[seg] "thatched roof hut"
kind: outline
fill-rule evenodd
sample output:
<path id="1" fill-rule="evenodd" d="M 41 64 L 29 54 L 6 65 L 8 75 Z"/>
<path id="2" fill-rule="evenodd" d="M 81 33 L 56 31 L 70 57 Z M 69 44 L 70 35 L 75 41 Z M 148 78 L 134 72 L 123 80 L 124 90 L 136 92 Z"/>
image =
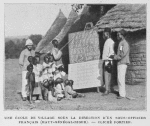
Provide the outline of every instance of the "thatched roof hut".
<path id="1" fill-rule="evenodd" d="M 107 12 L 107 14 L 100 18 L 101 19 L 97 22 L 96 26 L 98 29 L 98 31 L 100 31 L 105 28 L 107 27 L 112 28 L 113 31 L 117 31 L 123 28 L 127 31 L 135 31 L 143 29 L 147 28 L 146 27 L 146 5 L 144 4 L 119 4 Z"/>
<path id="2" fill-rule="evenodd" d="M 116 31 L 123 29 L 125 29 L 127 32 L 126 39 L 128 42 L 130 46 L 130 59 L 131 63 L 128 68 L 126 78 L 126 82 L 129 84 L 145 84 L 146 80 L 146 5 L 144 4 L 120 4 L 118 5 L 117 5 L 110 10 L 102 17 L 100 19 L 97 23 L 95 27 L 96 27 L 101 35 L 100 35 L 102 38 L 102 30 L 107 27 L 111 28 L 113 32 L 112 33 L 112 37 L 116 43 L 117 46 L 118 42 L 117 44 L 116 34 Z M 103 38 L 99 39 L 102 40 L 102 39 Z"/>
<path id="3" fill-rule="evenodd" d="M 44 37 L 42 39 L 38 44 L 36 48 L 36 52 L 39 52 L 48 45 L 50 41 L 51 41 L 57 36 L 60 31 L 64 26 L 67 20 L 67 19 L 61 10 L 60 10 L 56 18 L 53 23 L 49 29 L 46 33 Z"/>
<path id="4" fill-rule="evenodd" d="M 58 40 L 59 44 L 61 42 L 66 35 L 70 29 L 70 27 L 75 23 L 73 22 L 77 19 L 78 15 L 73 9 L 72 9 L 64 26 L 63 27 L 55 37 L 54 39 Z M 46 45 L 48 46 L 46 46 L 39 52 L 41 53 L 45 53 L 50 52 L 53 46 L 52 47 L 52 43 L 50 40 L 48 44 Z"/>
<path id="5" fill-rule="evenodd" d="M 60 48 L 62 48 L 68 41 L 68 34 L 71 33 L 82 31 L 83 31 L 87 22 L 91 22 L 95 25 L 101 16 L 102 16 L 109 10 L 116 5 L 112 4 L 113 5 L 107 5 L 103 4 L 101 5 L 85 5 L 81 13 L 75 21 L 73 25 L 70 28 L 65 37 L 64 37 L 60 43 Z M 69 54 L 68 45 L 66 45 L 64 49 L 63 47 L 62 53 L 63 51 L 63 63 L 65 67 L 66 73 L 68 70 L 69 58 Z M 103 13 L 101 13 L 101 9 L 102 7 L 104 8 Z"/>

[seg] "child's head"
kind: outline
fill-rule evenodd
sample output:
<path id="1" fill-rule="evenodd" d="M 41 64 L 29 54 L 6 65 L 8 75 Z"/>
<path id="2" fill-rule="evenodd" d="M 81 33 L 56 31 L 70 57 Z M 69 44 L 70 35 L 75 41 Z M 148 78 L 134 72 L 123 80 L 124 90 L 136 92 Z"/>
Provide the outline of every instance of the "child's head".
<path id="1" fill-rule="evenodd" d="M 48 89 L 49 86 L 49 82 L 46 78 L 43 82 L 43 86 Z"/>
<path id="2" fill-rule="evenodd" d="M 53 55 L 49 55 L 49 62 L 53 62 L 54 60 L 54 59 Z"/>
<path id="3" fill-rule="evenodd" d="M 33 58 L 34 57 L 30 56 L 28 58 L 29 63 L 32 64 L 33 62 Z"/>
<path id="4" fill-rule="evenodd" d="M 33 59 L 33 65 L 37 65 L 37 60 L 34 56 Z"/>
<path id="5" fill-rule="evenodd" d="M 44 62 L 48 64 L 49 62 L 49 57 L 46 55 L 44 58 Z"/>
<path id="6" fill-rule="evenodd" d="M 40 56 L 35 56 L 36 59 L 38 64 L 40 63 Z"/>
<path id="7" fill-rule="evenodd" d="M 55 68 L 54 74 L 55 73 L 56 74 L 60 73 L 59 69 L 56 67 Z"/>
<path id="8" fill-rule="evenodd" d="M 58 68 L 58 70 L 61 71 L 59 72 L 64 71 L 64 66 L 62 65 L 61 64 Z"/>
<path id="9" fill-rule="evenodd" d="M 33 70 L 33 66 L 34 65 L 30 64 L 27 66 L 27 70 L 30 72 L 34 71 Z"/>
<path id="10" fill-rule="evenodd" d="M 58 44 L 58 40 L 54 39 L 53 41 L 52 39 L 52 43 L 55 48 L 57 48 L 59 43 Z"/>
<path id="11" fill-rule="evenodd" d="M 57 78 L 55 81 L 55 85 L 63 83 L 63 79 L 61 78 Z"/>
<path id="12" fill-rule="evenodd" d="M 73 80 L 69 80 L 70 87 L 71 86 L 73 86 L 74 81 Z"/>
<path id="13" fill-rule="evenodd" d="M 68 79 L 67 79 L 64 81 L 65 85 L 66 86 L 70 84 Z"/>

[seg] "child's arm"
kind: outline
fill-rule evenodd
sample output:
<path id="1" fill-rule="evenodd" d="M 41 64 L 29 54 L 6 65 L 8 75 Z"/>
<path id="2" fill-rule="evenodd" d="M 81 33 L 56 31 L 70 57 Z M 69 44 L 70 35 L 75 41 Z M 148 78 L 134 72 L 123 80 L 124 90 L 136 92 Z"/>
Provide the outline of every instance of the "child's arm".
<path id="1" fill-rule="evenodd" d="M 29 79 L 29 74 L 31 73 L 27 72 L 26 75 L 26 79 Z"/>
<path id="2" fill-rule="evenodd" d="M 67 86 L 67 90 L 68 94 L 72 95 L 72 94 L 76 93 L 76 92 L 72 90 L 71 86 Z"/>

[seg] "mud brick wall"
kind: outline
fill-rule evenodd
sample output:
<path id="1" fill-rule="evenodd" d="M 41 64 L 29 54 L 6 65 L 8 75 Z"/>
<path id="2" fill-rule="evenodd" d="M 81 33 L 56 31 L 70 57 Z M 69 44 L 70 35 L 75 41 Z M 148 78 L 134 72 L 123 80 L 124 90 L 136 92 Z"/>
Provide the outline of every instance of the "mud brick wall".
<path id="1" fill-rule="evenodd" d="M 140 84 L 145 84 L 146 82 L 146 40 L 140 40 L 139 42 L 131 43 L 130 44 L 130 62 L 131 62 L 127 70 L 126 79 L 126 83 L 129 84 L 133 85 Z"/>

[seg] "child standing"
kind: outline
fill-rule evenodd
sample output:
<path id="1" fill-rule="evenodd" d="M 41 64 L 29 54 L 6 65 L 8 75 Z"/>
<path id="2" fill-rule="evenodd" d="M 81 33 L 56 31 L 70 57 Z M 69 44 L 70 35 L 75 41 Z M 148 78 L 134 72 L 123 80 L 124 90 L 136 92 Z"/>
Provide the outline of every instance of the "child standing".
<path id="1" fill-rule="evenodd" d="M 27 83 L 26 89 L 29 95 L 29 100 L 31 104 L 32 101 L 33 92 L 35 85 L 35 75 L 33 71 L 33 65 L 31 64 L 30 63 L 27 67 L 28 72 L 27 73 L 26 75 Z"/>
<path id="2" fill-rule="evenodd" d="M 42 100 L 41 85 L 40 87 L 41 83 L 41 76 L 42 66 L 40 63 L 39 65 L 40 59 L 38 56 L 35 56 L 33 59 L 33 71 L 35 75 L 35 87 L 33 93 L 35 95 L 36 95 L 38 100 Z"/>

